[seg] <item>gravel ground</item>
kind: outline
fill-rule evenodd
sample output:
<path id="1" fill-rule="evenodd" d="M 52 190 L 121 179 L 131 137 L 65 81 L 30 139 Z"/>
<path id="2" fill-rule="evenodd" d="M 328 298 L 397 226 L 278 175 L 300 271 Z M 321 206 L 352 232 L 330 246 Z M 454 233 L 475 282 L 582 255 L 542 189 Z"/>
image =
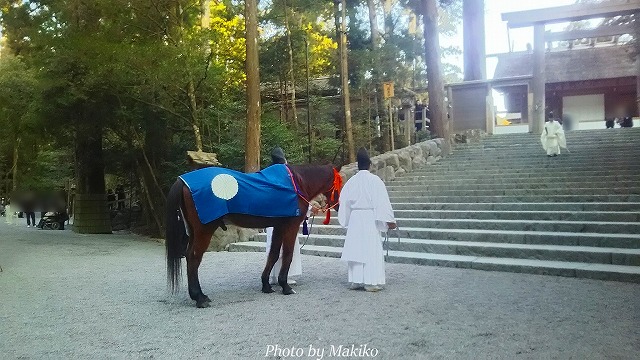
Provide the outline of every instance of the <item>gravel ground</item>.
<path id="1" fill-rule="evenodd" d="M 293 355 L 309 358 L 311 350 L 324 350 L 324 358 L 353 358 L 376 354 L 381 359 L 635 359 L 640 352 L 640 285 L 579 279 L 397 264 L 387 264 L 387 288 L 378 294 L 347 290 L 346 265 L 337 259 L 303 256 L 303 275 L 294 295 L 262 294 L 258 283 L 265 256 L 255 253 L 207 253 L 199 272 L 203 290 L 212 300 L 212 308 L 197 309 L 186 293 L 186 284 L 178 295 L 171 295 L 166 291 L 164 248 L 159 243 L 131 235 L 81 235 L 66 231 L 48 231 L 5 224 L 3 218 L 0 222 L 0 348 L 1 359 L 40 359 L 167 358 L 239 359 L 286 358 L 294 346 Z M 350 348 L 365 349 L 370 351 L 351 353 Z M 347 348 L 350 354 L 336 353 Z"/>

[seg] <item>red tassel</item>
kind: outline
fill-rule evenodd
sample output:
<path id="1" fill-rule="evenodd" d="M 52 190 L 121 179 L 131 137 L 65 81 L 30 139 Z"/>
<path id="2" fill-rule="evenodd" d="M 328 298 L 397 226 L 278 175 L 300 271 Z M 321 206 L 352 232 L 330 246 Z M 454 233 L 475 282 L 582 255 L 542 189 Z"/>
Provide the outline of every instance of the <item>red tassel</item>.
<path id="1" fill-rule="evenodd" d="M 330 209 L 327 209 L 326 214 L 325 220 L 323 222 L 324 225 L 328 225 L 330 222 Z"/>

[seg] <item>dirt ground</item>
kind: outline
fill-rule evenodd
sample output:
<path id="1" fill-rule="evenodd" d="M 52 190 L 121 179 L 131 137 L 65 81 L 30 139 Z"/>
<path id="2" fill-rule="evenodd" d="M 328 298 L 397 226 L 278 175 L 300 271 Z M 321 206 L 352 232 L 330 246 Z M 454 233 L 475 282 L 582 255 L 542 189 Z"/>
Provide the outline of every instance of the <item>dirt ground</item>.
<path id="1" fill-rule="evenodd" d="M 640 285 L 636 284 L 544 276 L 397 264 L 387 264 L 387 288 L 379 293 L 347 290 L 346 265 L 337 259 L 303 256 L 303 275 L 291 296 L 261 293 L 259 279 L 265 256 L 255 253 L 207 253 L 199 270 L 203 290 L 212 300 L 212 308 L 197 309 L 186 293 L 186 283 L 178 295 L 167 293 L 163 245 L 134 235 L 81 235 L 68 231 L 48 231 L 7 224 L 0 220 L 0 359 L 132 359 L 147 358 L 178 359 L 347 358 L 410 359 L 637 359 L 640 352 Z"/>

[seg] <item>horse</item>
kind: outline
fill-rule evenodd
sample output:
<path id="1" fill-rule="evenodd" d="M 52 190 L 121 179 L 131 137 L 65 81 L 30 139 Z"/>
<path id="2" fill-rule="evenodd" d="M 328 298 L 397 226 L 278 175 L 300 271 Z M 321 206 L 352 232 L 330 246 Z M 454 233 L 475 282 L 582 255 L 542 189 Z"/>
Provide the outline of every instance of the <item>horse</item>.
<path id="1" fill-rule="evenodd" d="M 282 293 L 286 295 L 295 293 L 287 283 L 288 274 L 298 231 L 310 205 L 309 201 L 322 193 L 327 199 L 327 203 L 322 210 L 329 212 L 332 207 L 337 209 L 342 180 L 338 170 L 331 165 L 286 165 L 297 195 L 298 212 L 299 216 L 281 217 L 266 217 L 235 213 L 229 213 L 210 222 L 203 224 L 198 216 L 191 192 L 182 179 L 178 178 L 169 191 L 167 198 L 166 225 L 165 240 L 168 284 L 173 294 L 178 290 L 181 271 L 181 258 L 186 256 L 189 297 L 195 301 L 198 308 L 209 307 L 211 300 L 202 291 L 199 280 L 198 271 L 204 253 L 208 248 L 213 234 L 219 228 L 226 230 L 225 224 L 231 224 L 245 228 L 259 228 L 274 227 L 272 245 L 261 278 L 263 294 L 274 292 L 269 282 L 269 275 L 280 254 L 281 247 L 283 257 L 282 266 L 278 276 L 278 283 L 282 288 Z"/>

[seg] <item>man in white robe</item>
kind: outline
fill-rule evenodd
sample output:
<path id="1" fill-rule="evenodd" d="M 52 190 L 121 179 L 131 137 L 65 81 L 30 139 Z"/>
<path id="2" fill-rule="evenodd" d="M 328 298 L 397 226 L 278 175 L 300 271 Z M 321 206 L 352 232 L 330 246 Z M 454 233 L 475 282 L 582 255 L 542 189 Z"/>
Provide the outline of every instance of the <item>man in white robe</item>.
<path id="1" fill-rule="evenodd" d="M 347 228 L 347 232 L 341 258 L 348 262 L 348 279 L 351 289 L 363 289 L 373 292 L 381 290 L 385 282 L 385 268 L 381 232 L 396 228 L 395 220 L 386 187 L 379 177 L 369 172 L 371 162 L 365 148 L 359 148 L 357 156 L 359 171 L 345 183 L 340 195 L 340 204 L 338 212 L 338 219 L 341 226 Z"/>
<path id="2" fill-rule="evenodd" d="M 302 275 L 301 258 L 301 248 L 298 240 L 296 237 L 292 259 L 289 270 L 287 281 L 289 285 L 295 285 L 296 281 L 290 277 L 296 277 Z M 272 164 L 286 164 L 287 162 L 283 151 L 280 147 L 276 147 L 271 151 L 272 160 Z M 282 248 L 280 251 L 280 255 L 270 274 L 270 284 L 274 285 L 277 284 L 277 280 L 282 264 Z M 272 241 L 273 227 L 268 227 L 266 230 L 266 253 L 268 258 Z"/>
<path id="3" fill-rule="evenodd" d="M 564 132 L 561 124 L 558 122 L 550 115 L 549 121 L 545 123 L 540 139 L 542 144 L 543 149 L 546 151 L 548 156 L 556 156 L 560 154 L 560 149 L 561 147 L 566 149 L 566 141 Z"/>

